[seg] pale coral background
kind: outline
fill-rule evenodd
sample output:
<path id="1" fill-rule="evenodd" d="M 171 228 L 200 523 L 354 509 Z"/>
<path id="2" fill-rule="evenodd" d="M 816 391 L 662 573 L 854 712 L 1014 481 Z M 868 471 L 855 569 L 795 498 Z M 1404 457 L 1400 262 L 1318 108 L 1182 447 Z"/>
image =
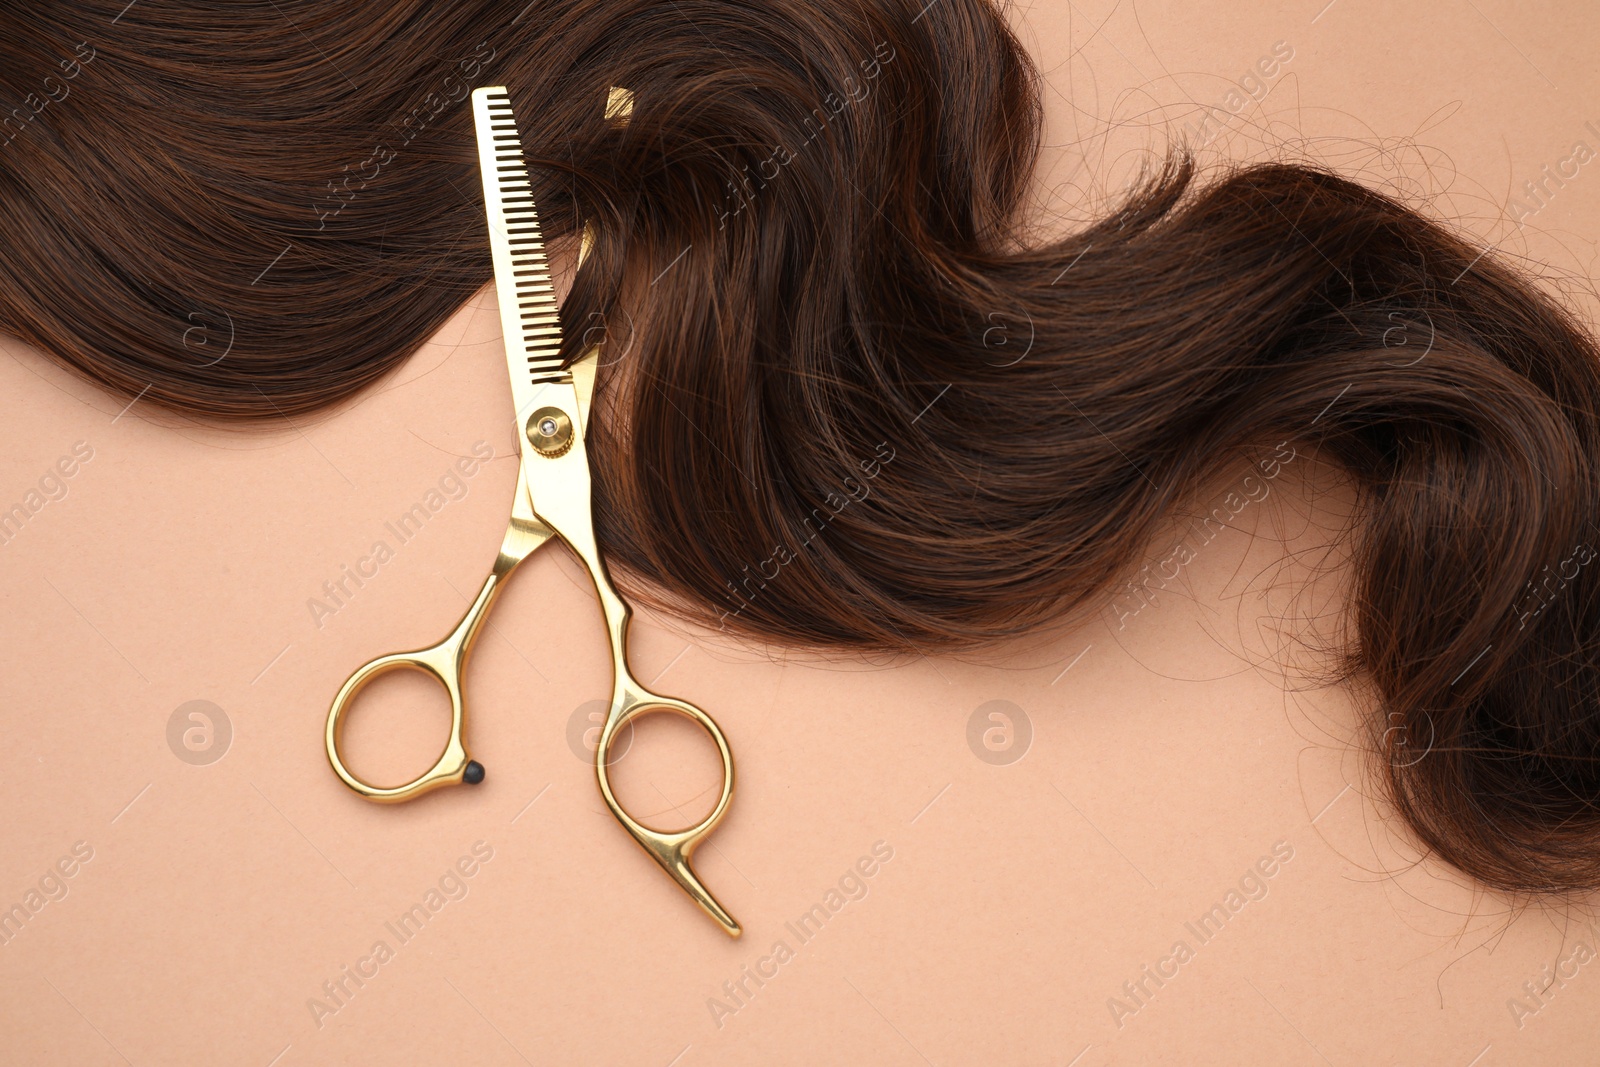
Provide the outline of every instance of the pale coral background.
<path id="1" fill-rule="evenodd" d="M 0 551 L 5 743 L 0 749 L 0 908 L 62 886 L 0 951 L 0 1059 L 9 1064 L 619 1063 L 1150 1064 L 1599 1064 L 1600 965 L 1590 961 L 1534 1011 L 1523 985 L 1598 936 L 1584 909 L 1522 911 L 1414 857 L 1364 779 L 1351 698 L 1278 675 L 1274 658 L 1305 660 L 1288 638 L 1338 605 L 1337 554 L 1320 553 L 1349 500 L 1304 451 L 1187 571 L 1182 586 L 1128 618 L 1113 609 L 1001 654 L 866 663 L 751 648 L 646 613 L 633 631 L 639 675 L 712 711 L 732 740 L 740 777 L 733 809 L 698 861 L 703 876 L 747 930 L 737 943 L 716 930 L 607 816 L 568 730 L 608 688 L 598 611 L 573 558 L 551 549 L 530 560 L 503 598 L 472 664 L 470 742 L 488 781 L 393 808 L 363 803 L 329 773 L 320 738 L 328 701 L 349 671 L 374 654 L 429 643 L 451 627 L 495 556 L 515 476 L 511 411 L 491 293 L 480 294 L 396 375 L 344 411 L 259 432 L 206 430 L 88 386 L 13 340 L 0 361 L 0 506 L 21 501 L 78 441 L 93 455 Z M 1015 18 L 1048 76 L 1049 143 L 1039 181 L 1041 226 L 1067 227 L 1120 193 L 1147 147 L 1162 148 L 1282 43 L 1294 53 L 1238 112 L 1208 128 L 1210 160 L 1302 153 L 1414 198 L 1424 196 L 1499 251 L 1592 278 L 1600 229 L 1600 164 L 1589 164 L 1518 231 L 1512 199 L 1581 141 L 1600 150 L 1600 38 L 1590 0 L 1528 5 L 1499 0 L 1128 3 L 1040 0 Z M 715 764 L 694 733 L 652 722 L 617 769 L 632 807 L 667 824 L 706 806 Z M 362 768 L 394 777 L 425 765 L 439 737 L 438 702 L 421 682 L 375 686 L 350 732 Z M 306 602 L 358 560 L 479 441 L 497 454 L 335 613 L 314 621 Z M 804 943 L 785 925 L 820 903 L 874 846 L 892 856 Z M 197 755 L 167 739 L 175 710 L 198 699 L 220 707 L 232 732 L 216 762 L 187 762 L 222 750 L 220 722 Z M 1132 1015 L 1111 1005 L 1182 938 L 1196 950 Z M 1203 946 L 1185 928 L 1241 882 L 1264 887 Z M 386 926 L 442 882 L 451 898 L 403 945 Z M 324 985 L 360 965 L 372 975 L 331 1013 Z M 724 989 L 758 966 L 775 975 L 736 1001 Z M 1013 703 L 1009 750 L 1003 721 L 973 714 L 994 700 Z M 381 940 L 393 951 L 374 973 L 360 963 Z M 1277 845 L 1292 858 L 1247 875 Z M 1218 499 L 1244 475 L 1219 473 Z"/>

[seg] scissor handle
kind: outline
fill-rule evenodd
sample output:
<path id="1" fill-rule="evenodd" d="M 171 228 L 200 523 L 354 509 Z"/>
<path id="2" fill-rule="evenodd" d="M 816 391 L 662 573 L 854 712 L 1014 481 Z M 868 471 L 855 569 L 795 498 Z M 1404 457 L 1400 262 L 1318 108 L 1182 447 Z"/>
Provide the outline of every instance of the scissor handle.
<path id="1" fill-rule="evenodd" d="M 456 628 L 440 642 L 430 648 L 381 656 L 361 666 L 348 678 L 335 697 L 327 719 L 325 737 L 327 755 L 335 773 L 350 788 L 366 799 L 382 803 L 393 803 L 408 800 L 439 787 L 461 783 L 476 784 L 484 779 L 484 767 L 469 757 L 464 743 L 465 707 L 462 690 L 462 678 L 472 642 L 497 593 L 502 576 L 498 568 L 491 574 Z M 358 693 L 377 676 L 398 669 L 419 670 L 443 684 L 451 703 L 451 728 L 448 742 L 432 767 L 411 781 L 394 787 L 379 787 L 360 778 L 345 765 L 341 751 L 343 720 Z"/>
<path id="2" fill-rule="evenodd" d="M 652 693 L 624 674 L 619 680 L 611 714 L 607 718 L 596 749 L 595 767 L 602 794 L 611 813 L 697 904 L 731 936 L 737 938 L 743 930 L 700 881 L 691 866 L 692 855 L 703 839 L 718 825 L 730 805 L 734 784 L 734 763 L 728 742 L 717 723 L 699 707 L 684 701 Z M 664 712 L 681 715 L 694 721 L 706 731 L 717 746 L 723 769 L 722 793 L 712 811 L 698 823 L 681 831 L 663 832 L 641 824 L 624 809 L 613 792 L 609 778 L 610 748 L 621 731 L 640 716 Z"/>

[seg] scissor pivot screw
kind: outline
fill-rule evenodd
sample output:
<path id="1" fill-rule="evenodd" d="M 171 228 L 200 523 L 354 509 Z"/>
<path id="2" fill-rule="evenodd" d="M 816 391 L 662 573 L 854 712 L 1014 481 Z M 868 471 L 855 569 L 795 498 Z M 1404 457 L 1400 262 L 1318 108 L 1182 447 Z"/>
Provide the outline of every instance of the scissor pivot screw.
<path id="1" fill-rule="evenodd" d="M 546 407 L 534 412 L 526 426 L 526 436 L 535 450 L 546 458 L 554 458 L 565 454 L 571 447 L 574 439 L 572 421 L 565 412 L 555 407 Z"/>

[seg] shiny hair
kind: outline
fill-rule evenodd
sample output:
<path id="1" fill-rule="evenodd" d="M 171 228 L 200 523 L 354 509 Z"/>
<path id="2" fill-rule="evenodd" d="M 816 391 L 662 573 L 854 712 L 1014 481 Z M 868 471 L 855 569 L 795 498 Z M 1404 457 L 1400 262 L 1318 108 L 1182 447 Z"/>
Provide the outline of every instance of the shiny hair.
<path id="1" fill-rule="evenodd" d="M 467 94 L 474 85 L 506 84 L 517 107 L 548 239 L 564 243 L 592 218 L 599 236 L 564 305 L 568 357 L 606 337 L 593 448 L 600 544 L 635 589 L 655 589 L 686 615 L 764 640 L 825 648 L 951 650 L 1027 633 L 1105 599 L 1172 513 L 1239 448 L 1296 441 L 1348 470 L 1360 496 L 1344 675 L 1371 694 L 1374 766 L 1421 844 L 1490 887 L 1544 893 L 1600 887 L 1600 568 L 1592 568 L 1600 488 L 1600 368 L 1595 341 L 1573 314 L 1506 262 L 1403 203 L 1311 165 L 1237 166 L 1204 183 L 1178 147 L 1106 218 L 1068 236 L 1036 240 L 1022 218 L 1041 136 L 1040 76 L 997 8 L 984 0 L 570 0 L 241 5 L 44 0 L 8 15 L 0 37 L 0 326 L 120 395 L 210 417 L 267 419 L 335 406 L 394 369 L 491 277 Z M 603 121 L 609 86 L 636 94 L 628 125 Z M 1025 355 L 992 343 L 1000 322 L 1029 328 Z M 1429 336 L 1425 354 L 1387 344 L 1397 326 Z"/>

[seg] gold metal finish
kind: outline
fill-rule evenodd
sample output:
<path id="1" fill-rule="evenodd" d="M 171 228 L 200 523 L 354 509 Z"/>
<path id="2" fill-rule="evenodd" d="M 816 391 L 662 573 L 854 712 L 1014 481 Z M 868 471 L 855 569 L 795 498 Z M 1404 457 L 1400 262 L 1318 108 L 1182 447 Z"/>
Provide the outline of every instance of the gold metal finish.
<path id="1" fill-rule="evenodd" d="M 401 802 L 446 785 L 481 782 L 484 768 L 470 757 L 464 741 L 466 712 L 461 683 L 472 645 L 503 584 L 521 561 L 555 535 L 574 552 L 587 568 L 604 613 L 613 664 L 612 703 L 594 756 L 597 782 L 608 809 L 636 841 L 726 933 L 739 938 L 742 929 L 699 880 L 690 864 L 696 849 L 723 818 L 731 802 L 735 775 L 731 750 L 717 722 L 695 705 L 650 691 L 633 674 L 626 659 L 631 610 L 612 585 L 596 543 L 591 512 L 591 477 L 585 445 L 599 349 L 591 348 L 569 368 L 560 368 L 561 326 L 517 129 L 505 87 L 479 88 L 472 93 L 496 281 L 520 444 L 525 441 L 509 525 L 493 570 L 456 628 L 436 645 L 417 651 L 379 657 L 357 670 L 336 695 L 326 723 L 325 744 L 334 771 L 355 793 L 377 802 Z M 643 825 L 624 810 L 612 790 L 608 767 L 615 738 L 635 719 L 661 711 L 689 717 L 710 735 L 722 759 L 723 779 L 719 800 L 704 820 L 682 831 L 664 832 Z M 346 767 L 340 751 L 343 720 L 354 697 L 374 677 L 393 669 L 417 669 L 440 681 L 451 698 L 451 734 L 435 765 L 412 782 L 381 788 L 361 780 Z M 607 118 L 625 121 L 632 108 L 632 94 L 614 87 L 607 105 Z M 586 223 L 580 247 L 580 264 L 593 244 L 593 229 Z"/>
<path id="2" fill-rule="evenodd" d="M 526 437 L 536 451 L 547 458 L 557 458 L 570 450 L 574 438 L 572 421 L 565 412 L 553 407 L 546 407 L 535 411 L 528 421 L 525 430 Z"/>
<path id="3" fill-rule="evenodd" d="M 508 525 L 491 573 L 456 627 L 437 644 L 420 650 L 381 656 L 360 667 L 342 686 L 332 704 L 325 728 L 325 748 L 334 771 L 345 784 L 367 799 L 383 803 L 403 802 L 442 786 L 483 780 L 483 766 L 471 760 L 465 746 L 466 709 L 461 682 L 478 631 L 508 577 L 524 559 L 554 535 L 533 513 L 526 490 L 526 471 L 521 471 Z M 340 750 L 344 720 L 358 692 L 377 676 L 399 669 L 414 669 L 429 675 L 444 686 L 451 700 L 452 724 L 448 741 L 433 767 L 412 781 L 392 787 L 377 787 L 357 777 L 345 764 Z"/>
<path id="4" fill-rule="evenodd" d="M 631 115 L 634 103 L 634 97 L 632 92 L 625 88 L 612 86 L 609 90 L 605 114 L 606 119 L 616 121 L 625 122 Z"/>

